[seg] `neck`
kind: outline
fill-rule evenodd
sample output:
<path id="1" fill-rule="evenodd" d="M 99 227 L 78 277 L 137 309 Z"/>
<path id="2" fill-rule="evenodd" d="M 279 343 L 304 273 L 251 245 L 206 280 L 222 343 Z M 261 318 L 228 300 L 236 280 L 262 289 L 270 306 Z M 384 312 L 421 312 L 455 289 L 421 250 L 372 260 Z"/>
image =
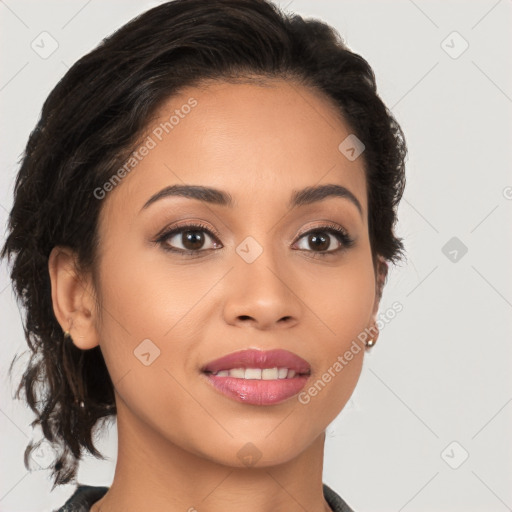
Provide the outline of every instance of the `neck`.
<path id="1" fill-rule="evenodd" d="M 133 415 L 125 405 L 118 401 L 117 419 L 118 437 L 118 455 L 113 483 L 106 495 L 92 506 L 91 512 L 126 512 L 140 510 L 150 510 L 154 512 L 194 512 L 205 510 L 212 512 L 227 512 L 243 510 L 247 512 L 272 512 L 276 510 L 320 512 L 332 512 L 323 496 L 322 477 L 325 432 L 321 433 L 305 450 L 289 461 L 275 465 L 270 462 L 253 466 L 232 467 L 201 456 L 178 446 Z"/>

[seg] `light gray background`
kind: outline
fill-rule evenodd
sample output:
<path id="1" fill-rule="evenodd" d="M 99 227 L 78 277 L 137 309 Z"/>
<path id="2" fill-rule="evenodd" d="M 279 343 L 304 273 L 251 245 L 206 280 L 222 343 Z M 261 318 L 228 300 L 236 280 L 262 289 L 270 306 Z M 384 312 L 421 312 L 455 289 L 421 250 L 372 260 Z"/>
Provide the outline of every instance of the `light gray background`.
<path id="1" fill-rule="evenodd" d="M 375 348 L 367 355 L 360 381 L 347 407 L 329 427 L 326 447 L 324 479 L 358 512 L 371 511 L 512 511 L 512 383 L 511 373 L 512 336 L 511 224 L 512 202 L 511 143 L 512 139 L 511 0 L 451 1 L 342 1 L 282 0 L 281 6 L 304 15 L 319 17 L 335 26 L 352 49 L 367 58 L 376 73 L 380 94 L 404 128 L 409 148 L 406 192 L 399 211 L 398 235 L 405 237 L 408 259 L 405 265 L 392 268 L 380 311 L 399 301 L 404 309 L 385 327 Z M 0 112 L 1 124 L 0 224 L 5 227 L 18 161 L 46 97 L 71 64 L 98 44 L 100 40 L 137 14 L 161 2 L 127 1 L 28 1 L 0 0 L 1 38 Z M 1 266 L 0 307 L 2 334 L 0 427 L 2 455 L 0 510 L 12 512 L 48 511 L 63 504 L 72 491 L 72 486 L 62 486 L 50 494 L 49 470 L 26 472 L 21 456 L 29 439 L 42 436 L 28 425 L 33 418 L 22 402 L 12 401 L 13 388 L 6 373 L 14 354 L 25 350 L 19 311 L 10 290 L 5 262 Z M 81 464 L 78 481 L 94 485 L 111 485 L 118 442 L 114 426 L 97 444 L 110 459 L 105 463 L 88 456 Z M 44 60 L 30 46 L 46 30 L 60 45 L 53 54 Z M 466 254 L 454 247 L 442 248 L 454 236 L 469 249 Z"/>

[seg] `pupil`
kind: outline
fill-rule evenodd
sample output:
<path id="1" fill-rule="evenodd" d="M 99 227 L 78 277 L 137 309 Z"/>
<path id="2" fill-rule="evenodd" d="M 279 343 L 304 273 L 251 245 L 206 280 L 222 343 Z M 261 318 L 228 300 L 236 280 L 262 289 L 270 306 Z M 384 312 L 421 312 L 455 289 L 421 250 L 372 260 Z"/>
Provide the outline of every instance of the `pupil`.
<path id="1" fill-rule="evenodd" d="M 309 237 L 309 243 L 319 249 L 320 251 L 327 250 L 329 246 L 329 238 L 327 237 L 316 234 L 311 234 Z"/>
<path id="2" fill-rule="evenodd" d="M 198 249 L 201 247 L 204 241 L 201 231 L 193 230 L 188 231 L 184 232 L 185 240 L 183 244 L 186 248 L 191 250 Z"/>

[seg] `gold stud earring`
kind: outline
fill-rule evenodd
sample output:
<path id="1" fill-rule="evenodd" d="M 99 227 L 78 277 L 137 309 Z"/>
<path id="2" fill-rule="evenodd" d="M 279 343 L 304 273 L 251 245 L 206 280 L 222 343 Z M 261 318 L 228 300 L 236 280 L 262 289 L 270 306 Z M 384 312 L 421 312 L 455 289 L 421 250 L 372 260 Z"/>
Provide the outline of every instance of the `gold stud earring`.
<path id="1" fill-rule="evenodd" d="M 366 346 L 369 348 L 373 347 L 375 344 L 375 340 L 371 339 L 366 342 Z"/>

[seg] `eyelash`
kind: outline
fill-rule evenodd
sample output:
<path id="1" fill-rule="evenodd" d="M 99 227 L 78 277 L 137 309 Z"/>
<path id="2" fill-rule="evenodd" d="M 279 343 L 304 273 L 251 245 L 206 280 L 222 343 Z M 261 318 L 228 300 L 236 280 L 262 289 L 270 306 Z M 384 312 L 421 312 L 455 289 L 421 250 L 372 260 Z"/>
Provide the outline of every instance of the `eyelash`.
<path id="1" fill-rule="evenodd" d="M 213 239 L 218 241 L 218 236 L 214 233 L 206 226 L 200 223 L 190 223 L 190 224 L 178 226 L 170 229 L 157 236 L 154 242 L 161 245 L 165 251 L 193 257 L 199 257 L 201 252 L 205 251 L 204 249 L 193 251 L 173 248 L 166 244 L 167 240 L 173 236 L 184 231 L 190 230 L 197 231 L 204 231 Z M 314 258 L 319 257 L 325 257 L 336 254 L 349 248 L 354 244 L 354 239 L 350 237 L 344 229 L 332 223 L 313 228 L 299 235 L 299 240 L 312 233 L 329 233 L 335 236 L 342 245 L 337 250 L 323 251 L 306 251 L 314 253 Z"/>

